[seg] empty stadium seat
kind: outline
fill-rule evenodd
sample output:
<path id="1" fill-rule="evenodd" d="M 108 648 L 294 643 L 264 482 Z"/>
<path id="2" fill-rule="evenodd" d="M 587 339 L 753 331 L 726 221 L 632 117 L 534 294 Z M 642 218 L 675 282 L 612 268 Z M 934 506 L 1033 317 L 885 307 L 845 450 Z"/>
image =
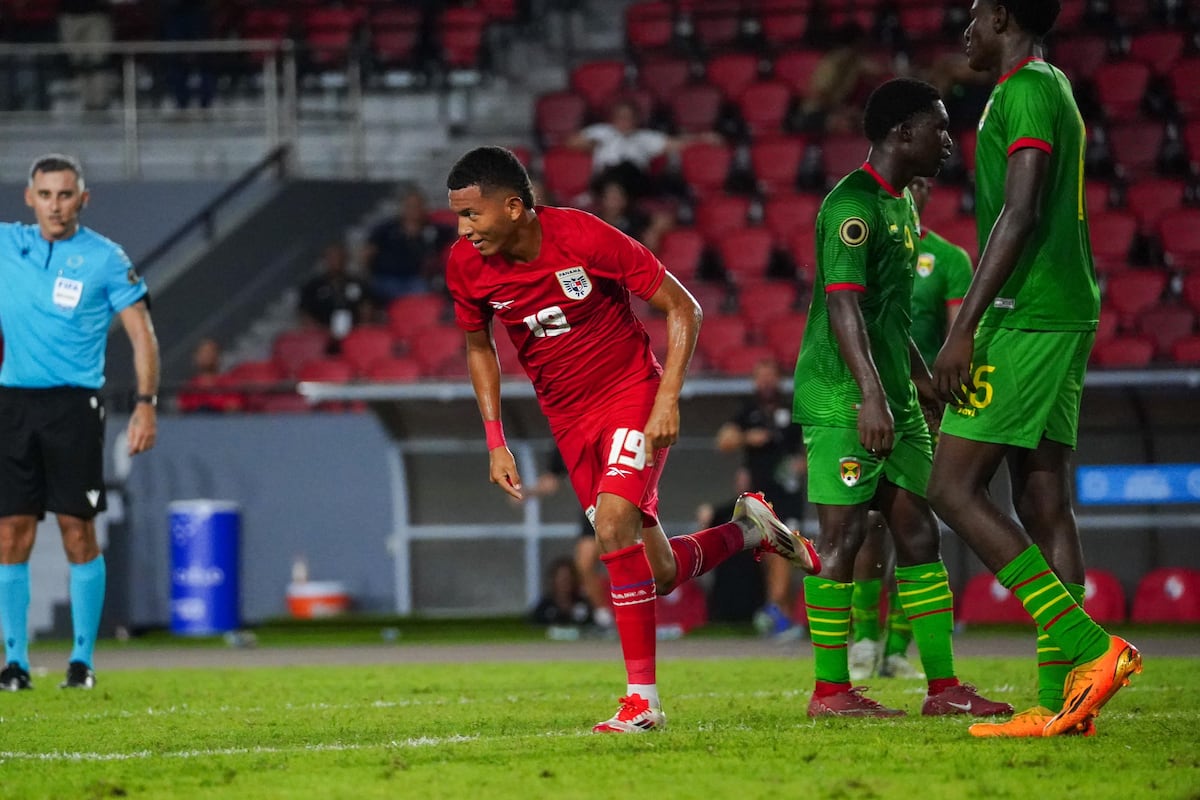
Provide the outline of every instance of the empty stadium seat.
<path id="1" fill-rule="evenodd" d="M 656 254 L 661 262 L 675 275 L 684 279 L 692 278 L 698 271 L 705 246 L 705 240 L 698 231 L 692 228 L 674 228 L 663 235 Z"/>
<path id="2" fill-rule="evenodd" d="M 1164 139 L 1164 130 L 1162 124 L 1152 121 L 1134 120 L 1112 125 L 1108 131 L 1108 143 L 1115 166 L 1120 174 L 1130 179 L 1138 179 L 1146 177 L 1154 173 L 1157 161 Z"/>
<path id="3" fill-rule="evenodd" d="M 822 198 L 815 194 L 781 194 L 769 198 L 764 204 L 763 223 L 771 232 L 778 244 L 782 246 L 790 242 L 797 231 L 804 227 L 813 227 Z"/>
<path id="4" fill-rule="evenodd" d="M 937 231 L 943 238 L 965 249 L 970 256 L 973 264 L 978 264 L 979 256 L 979 237 L 974 216 L 959 215 L 939 224 Z"/>
<path id="5" fill-rule="evenodd" d="M 781 135 L 760 137 L 750 147 L 750 162 L 758 190 L 765 195 L 776 195 L 794 191 L 807 146 L 807 138 L 800 136 L 788 136 Z"/>
<path id="6" fill-rule="evenodd" d="M 799 0 L 758 0 L 758 17 L 764 41 L 772 48 L 779 48 L 796 44 L 803 39 L 808 30 L 811 13 L 810 3 Z"/>
<path id="7" fill-rule="evenodd" d="M 303 363 L 323 357 L 327 354 L 330 339 L 327 328 L 311 327 L 283 331 L 276 336 L 272 344 L 272 358 L 287 376 L 295 376 Z"/>
<path id="8" fill-rule="evenodd" d="M 1148 31 L 1134 35 L 1130 43 L 1128 54 L 1130 58 L 1143 62 L 1157 75 L 1166 75 L 1183 53 L 1186 42 L 1183 30 L 1163 30 Z"/>
<path id="9" fill-rule="evenodd" d="M 680 155 L 680 165 L 681 177 L 696 196 L 705 196 L 722 191 L 727 179 L 733 159 L 732 149 L 726 145 L 706 142 L 695 142 L 685 146 Z"/>
<path id="10" fill-rule="evenodd" d="M 1183 276 L 1183 287 L 1180 295 L 1190 308 L 1198 314 L 1200 314 L 1200 272 Z"/>
<path id="11" fill-rule="evenodd" d="M 1091 360 L 1095 365 L 1105 368 L 1144 368 L 1150 365 L 1154 352 L 1154 344 L 1149 338 L 1138 336 L 1123 336 L 1104 343 L 1097 343 L 1092 351 Z"/>
<path id="12" fill-rule="evenodd" d="M 1057 65 L 1077 84 L 1091 77 L 1095 72 L 1108 58 L 1109 47 L 1105 38 L 1097 34 L 1083 34 L 1075 36 L 1066 37 L 1054 43 L 1049 56 L 1050 60 Z"/>
<path id="13" fill-rule="evenodd" d="M 718 253 L 727 276 L 738 282 L 749 280 L 760 280 L 766 277 L 772 253 L 773 245 L 771 233 L 765 228 L 753 227 L 732 231 L 722 236 L 716 243 Z"/>
<path id="14" fill-rule="evenodd" d="M 812 74 L 824 57 L 824 53 L 819 50 L 800 49 L 787 51 L 776 58 L 773 64 L 773 75 L 788 84 L 794 93 L 799 96 L 806 97 L 810 94 L 810 87 Z"/>
<path id="15" fill-rule="evenodd" d="M 410 355 L 420 363 L 423 375 L 438 377 L 454 374 L 465 374 L 465 340 L 463 334 L 456 328 L 448 324 L 420 331 L 414 335 L 410 344 Z"/>
<path id="16" fill-rule="evenodd" d="M 297 381 L 341 383 L 351 382 L 355 375 L 355 369 L 352 363 L 342 357 L 328 357 L 314 359 L 306 362 L 300 366 L 296 373 Z"/>
<path id="17" fill-rule="evenodd" d="M 686 59 L 669 56 L 657 56 L 644 59 L 638 68 L 637 85 L 649 93 L 657 102 L 665 104 L 671 97 L 691 80 L 692 67 Z"/>
<path id="18" fill-rule="evenodd" d="M 1189 308 L 1171 305 L 1162 305 L 1152 307 L 1142 312 L 1138 317 L 1136 327 L 1137 332 L 1154 343 L 1156 356 L 1165 359 L 1170 358 L 1173 346 L 1176 341 L 1189 337 L 1195 332 L 1195 315 Z"/>
<path id="19" fill-rule="evenodd" d="M 749 198 L 736 196 L 723 196 L 717 195 L 702 200 L 696 207 L 695 216 L 695 226 L 707 242 L 715 243 L 723 236 L 746 225 L 750 202 Z"/>
<path id="20" fill-rule="evenodd" d="M 747 281 L 738 287 L 737 302 L 740 313 L 751 328 L 761 330 L 760 321 L 774 318 L 793 311 L 796 298 L 795 286 L 785 281 Z"/>
<path id="21" fill-rule="evenodd" d="M 1102 307 L 1099 319 L 1098 326 L 1096 331 L 1095 342 L 1097 344 L 1110 341 L 1118 335 L 1119 325 L 1119 317 L 1114 313 L 1109 313 Z"/>
<path id="22" fill-rule="evenodd" d="M 1032 619 L 1019 600 L 990 573 L 981 573 L 975 575 L 968 580 L 963 590 L 961 599 L 956 604 L 957 617 L 960 622 L 966 624 L 1032 624 Z"/>
<path id="23" fill-rule="evenodd" d="M 1174 362 L 1181 365 L 1196 366 L 1200 365 L 1200 336 L 1190 336 L 1176 341 L 1172 346 L 1171 357 Z"/>
<path id="24" fill-rule="evenodd" d="M 587 112 L 587 101 L 581 96 L 571 91 L 558 91 L 540 95 L 535 104 L 534 120 L 535 130 L 542 147 L 553 147 L 563 144 L 567 138 L 583 126 Z"/>
<path id="25" fill-rule="evenodd" d="M 1159 221 L 1158 234 L 1167 266 L 1174 270 L 1186 272 L 1200 270 L 1200 209 L 1182 209 L 1166 213 Z"/>
<path id="26" fill-rule="evenodd" d="M 625 34 L 630 49 L 634 54 L 667 48 L 671 44 L 674 33 L 674 14 L 671 2 L 643 2 L 630 5 L 625 12 Z"/>
<path id="27" fill-rule="evenodd" d="M 544 185 L 548 193 L 560 203 L 569 205 L 578 197 L 588 192 L 593 172 L 593 159 L 589 152 L 562 147 L 548 149 L 543 155 L 542 168 Z"/>
<path id="28" fill-rule="evenodd" d="M 1112 186 L 1106 181 L 1095 179 L 1088 179 L 1085 184 L 1085 201 L 1089 215 L 1109 209 Z"/>
<path id="29" fill-rule="evenodd" d="M 826 185 L 830 187 L 847 175 L 862 166 L 866 159 L 869 151 L 869 146 L 861 136 L 840 135 L 842 136 L 827 136 L 820 144 L 822 162 Z"/>
<path id="30" fill-rule="evenodd" d="M 1112 121 L 1134 120 L 1137 116 L 1150 78 L 1150 69 L 1143 63 L 1133 60 L 1110 61 L 1100 65 L 1092 76 L 1099 104 L 1106 118 Z"/>
<path id="31" fill-rule="evenodd" d="M 361 326 L 353 329 L 342 339 L 340 347 L 341 357 L 351 364 L 357 374 L 365 374 L 370 366 L 379 360 L 392 357 L 394 342 L 392 331 L 387 326 Z"/>
<path id="32" fill-rule="evenodd" d="M 1120 210 L 1094 212 L 1088 215 L 1088 219 L 1093 258 L 1098 272 L 1105 273 L 1114 272 L 1126 269 L 1137 232 L 1137 219 L 1131 212 Z"/>
<path id="33" fill-rule="evenodd" d="M 597 60 L 583 63 L 571 71 L 569 78 L 570 89 L 576 94 L 584 98 L 593 115 L 602 116 L 606 113 L 611 102 L 621 91 L 626 79 L 626 62 L 618 60 Z"/>
<path id="34" fill-rule="evenodd" d="M 737 0 L 708 0 L 691 11 L 691 19 L 694 40 L 702 50 L 712 51 L 733 46 L 737 43 L 740 33 L 740 15 L 741 3 Z"/>
<path id="35" fill-rule="evenodd" d="M 759 59 L 756 55 L 748 53 L 727 53 L 712 58 L 705 66 L 706 81 L 720 90 L 726 100 L 732 101 L 739 97 L 745 88 L 758 80 L 759 70 Z"/>
<path id="36" fill-rule="evenodd" d="M 417 381 L 421 373 L 421 367 L 418 361 L 410 357 L 387 357 L 377 360 L 368 366 L 363 375 L 364 379 L 371 382 L 396 382 L 401 383 Z"/>
<path id="37" fill-rule="evenodd" d="M 1186 185 L 1180 180 L 1161 178 L 1147 178 L 1132 184 L 1125 190 L 1125 204 L 1128 209 L 1137 219 L 1140 233 L 1151 236 L 1157 229 L 1160 221 L 1167 214 L 1182 208 Z"/>
<path id="38" fill-rule="evenodd" d="M 715 361 L 712 366 L 716 372 L 729 377 L 748 376 L 752 374 L 754 366 L 764 360 L 775 360 L 774 351 L 765 345 L 751 345 L 740 348 L 724 351 Z"/>
<path id="39" fill-rule="evenodd" d="M 1200 114 L 1200 56 L 1190 56 L 1178 60 L 1170 69 L 1168 76 L 1168 82 L 1170 86 L 1174 103 L 1178 111 L 1185 117 L 1195 117 Z M 1200 158 L 1197 154 L 1192 153 L 1193 159 Z"/>
<path id="40" fill-rule="evenodd" d="M 484 34 L 489 21 L 487 13 L 480 8 L 464 7 L 449 7 L 442 11 L 437 26 L 438 39 L 441 47 L 441 60 L 448 69 L 455 71 L 476 70 L 480 67 L 484 42 Z"/>
<path id="41" fill-rule="evenodd" d="M 430 293 L 409 295 L 397 298 L 390 303 L 387 310 L 389 328 L 394 337 L 402 341 L 408 341 L 417 333 L 439 325 L 446 311 L 446 303 L 440 295 Z"/>
<path id="42" fill-rule="evenodd" d="M 944 11 L 940 5 L 907 5 L 899 8 L 899 22 L 905 36 L 915 40 L 930 39 L 936 38 L 941 35 L 944 18 Z"/>
<path id="43" fill-rule="evenodd" d="M 757 82 L 745 88 L 736 101 L 738 112 L 749 134 L 753 137 L 781 132 L 791 107 L 791 89 L 785 81 L 771 79 Z"/>
<path id="44" fill-rule="evenodd" d="M 713 131 L 716 127 L 721 108 L 722 100 L 721 92 L 716 87 L 705 84 L 696 84 L 682 87 L 666 101 L 677 129 L 682 133 L 697 133 Z"/>
<path id="45" fill-rule="evenodd" d="M 714 314 L 705 316 L 697 344 L 697 351 L 711 364 L 718 363 L 723 353 L 732 349 L 740 349 L 746 345 L 747 325 L 740 316 Z"/>
<path id="46" fill-rule="evenodd" d="M 1124 623 L 1128 617 L 1125 593 L 1120 581 L 1112 572 L 1096 569 L 1086 569 L 1085 574 L 1085 590 L 1084 609 L 1097 623 Z"/>
<path id="47" fill-rule="evenodd" d="M 756 325 L 760 339 L 770 348 L 776 360 L 786 372 L 794 368 L 803 339 L 804 331 L 807 324 L 807 314 L 802 312 L 781 313 L 762 324 Z"/>
<path id="48" fill-rule="evenodd" d="M 1151 571 L 1143 577 L 1136 588 L 1131 617 L 1131 621 L 1139 623 L 1191 623 L 1200 622 L 1200 571 L 1186 568 L 1159 568 Z"/>
<path id="49" fill-rule="evenodd" d="M 810 287 L 815 279 L 815 230 L 813 226 L 802 226 L 793 232 L 788 242 L 787 253 L 795 265 L 796 271 L 796 277 L 801 279 Z"/>

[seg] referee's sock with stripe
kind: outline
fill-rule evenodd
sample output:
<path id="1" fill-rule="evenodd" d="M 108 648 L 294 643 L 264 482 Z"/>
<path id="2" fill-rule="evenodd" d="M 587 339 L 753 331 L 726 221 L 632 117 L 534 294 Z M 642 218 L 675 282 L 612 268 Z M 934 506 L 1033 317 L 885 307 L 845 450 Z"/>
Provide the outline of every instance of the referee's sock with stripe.
<path id="1" fill-rule="evenodd" d="M 0 629 L 3 633 L 5 648 L 5 664 L 15 662 L 24 670 L 29 671 L 28 646 L 28 610 L 30 603 L 30 579 L 29 564 L 27 563 L 0 565 Z"/>
<path id="2" fill-rule="evenodd" d="M 106 585 L 106 567 L 105 558 L 101 555 L 91 561 L 81 564 L 71 564 L 69 583 L 71 611 L 74 635 L 73 646 L 69 661 L 79 661 L 92 668 L 94 649 L 104 602 Z"/>
<path id="3" fill-rule="evenodd" d="M 1099 657 L 1108 651 L 1110 636 L 1086 614 L 1052 570 L 1037 545 L 1032 545 L 997 573 L 996 578 L 1004 586 L 1013 592 L 1036 622 L 1038 629 L 1048 635 L 1051 643 L 1058 647 L 1073 664 L 1081 664 Z"/>

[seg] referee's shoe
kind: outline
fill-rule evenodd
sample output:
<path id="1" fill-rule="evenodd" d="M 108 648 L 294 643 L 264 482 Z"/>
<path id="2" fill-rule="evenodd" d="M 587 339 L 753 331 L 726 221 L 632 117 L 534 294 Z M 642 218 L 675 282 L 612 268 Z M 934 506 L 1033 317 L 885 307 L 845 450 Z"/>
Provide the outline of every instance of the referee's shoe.
<path id="1" fill-rule="evenodd" d="M 88 665 L 81 661 L 71 661 L 68 666 L 65 680 L 59 685 L 60 689 L 76 688 L 89 690 L 94 688 L 96 681 L 94 672 Z"/>
<path id="2" fill-rule="evenodd" d="M 28 690 L 33 688 L 29 672 L 14 661 L 8 663 L 0 673 L 0 690 L 14 692 L 22 690 Z"/>

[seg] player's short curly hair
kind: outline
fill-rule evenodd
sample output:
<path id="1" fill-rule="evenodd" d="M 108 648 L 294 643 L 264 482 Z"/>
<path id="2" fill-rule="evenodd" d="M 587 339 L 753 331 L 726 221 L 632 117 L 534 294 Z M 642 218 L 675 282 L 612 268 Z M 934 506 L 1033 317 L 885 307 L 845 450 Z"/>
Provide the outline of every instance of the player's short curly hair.
<path id="1" fill-rule="evenodd" d="M 510 150 L 496 146 L 484 146 L 469 151 L 458 160 L 449 172 L 446 185 L 451 191 L 478 185 L 482 193 L 486 194 L 496 189 L 510 190 L 520 198 L 527 208 L 533 208 L 534 202 L 532 183 L 526 169 Z"/>
<path id="2" fill-rule="evenodd" d="M 896 78 L 883 83 L 872 92 L 867 101 L 864 113 L 863 127 L 869 142 L 878 143 L 884 140 L 892 128 L 920 113 L 933 111 L 936 104 L 942 99 L 937 89 L 927 82 L 909 78 Z"/>
<path id="3" fill-rule="evenodd" d="M 1021 29 L 1040 38 L 1046 36 L 1054 26 L 1061 10 L 1061 0 L 991 0 L 995 5 L 1005 7 L 1016 20 Z"/>

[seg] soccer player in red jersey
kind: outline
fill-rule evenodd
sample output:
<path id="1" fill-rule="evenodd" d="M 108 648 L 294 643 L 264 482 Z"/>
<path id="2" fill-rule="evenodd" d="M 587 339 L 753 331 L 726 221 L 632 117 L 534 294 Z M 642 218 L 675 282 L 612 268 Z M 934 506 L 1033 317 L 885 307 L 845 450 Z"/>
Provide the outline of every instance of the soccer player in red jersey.
<path id="1" fill-rule="evenodd" d="M 779 553 L 810 573 L 821 569 L 813 544 L 781 523 L 760 493 L 740 496 L 731 523 L 668 540 L 657 519 L 658 481 L 680 425 L 679 398 L 703 315 L 694 298 L 647 248 L 592 215 L 575 209 L 535 206 L 528 173 L 511 152 L 499 147 L 481 147 L 464 154 L 448 174 L 449 206 L 457 213 L 459 239 L 451 249 L 445 281 L 454 301 L 456 322 L 466 335 L 469 372 L 487 436 L 491 481 L 519 500 L 523 488 L 512 453 L 506 448 L 500 417 L 500 370 L 492 333 L 493 320 L 505 329 L 534 388 L 578 497 L 594 527 L 611 586 L 614 618 L 626 665 L 628 687 L 615 716 L 594 726 L 596 732 L 640 733 L 665 726 L 655 675 L 655 599 L 745 548 Z M 664 366 L 653 355 L 645 328 L 631 311 L 632 292 L 668 317 L 668 348 Z"/>

